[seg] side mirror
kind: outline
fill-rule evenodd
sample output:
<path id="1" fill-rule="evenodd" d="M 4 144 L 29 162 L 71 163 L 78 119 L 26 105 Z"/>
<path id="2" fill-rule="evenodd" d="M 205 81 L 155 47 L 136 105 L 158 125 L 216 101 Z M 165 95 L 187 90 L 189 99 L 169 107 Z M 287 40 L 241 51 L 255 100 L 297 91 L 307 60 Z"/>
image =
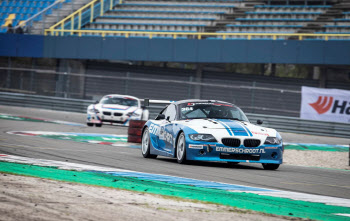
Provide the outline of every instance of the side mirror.
<path id="1" fill-rule="evenodd" d="M 257 124 L 259 125 L 263 124 L 263 121 L 259 119 L 258 121 L 257 119 Z"/>
<path id="2" fill-rule="evenodd" d="M 98 104 L 99 102 L 100 101 L 95 101 L 94 105 L 95 104 Z"/>
<path id="3" fill-rule="evenodd" d="M 156 118 L 154 119 L 157 120 L 161 120 L 165 119 L 165 115 L 163 114 L 158 114 Z"/>

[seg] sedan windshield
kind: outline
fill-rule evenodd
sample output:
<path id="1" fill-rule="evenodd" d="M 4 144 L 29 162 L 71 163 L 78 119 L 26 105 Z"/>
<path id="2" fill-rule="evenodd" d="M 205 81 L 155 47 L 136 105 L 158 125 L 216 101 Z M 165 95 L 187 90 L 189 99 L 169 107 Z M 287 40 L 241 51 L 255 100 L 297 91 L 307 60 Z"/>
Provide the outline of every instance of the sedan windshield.
<path id="1" fill-rule="evenodd" d="M 103 98 L 102 98 L 100 102 L 102 104 L 112 104 L 128 106 L 138 106 L 138 101 L 134 99 L 121 97 L 116 97 L 108 96 Z"/>
<path id="2" fill-rule="evenodd" d="M 249 122 L 249 121 L 245 114 L 237 107 L 227 103 L 214 103 L 216 102 L 210 103 L 199 103 L 193 102 L 195 103 L 184 103 L 179 105 L 180 111 L 180 119 L 184 120 L 187 119 L 203 119 L 207 118 L 224 119 L 230 119 Z"/>

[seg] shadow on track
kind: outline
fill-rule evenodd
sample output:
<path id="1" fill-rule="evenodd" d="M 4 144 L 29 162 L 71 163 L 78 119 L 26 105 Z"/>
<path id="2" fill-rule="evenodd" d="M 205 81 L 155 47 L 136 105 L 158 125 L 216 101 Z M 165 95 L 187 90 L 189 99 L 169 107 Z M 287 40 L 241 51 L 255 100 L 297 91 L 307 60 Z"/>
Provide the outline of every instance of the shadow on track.
<path id="1" fill-rule="evenodd" d="M 185 165 L 184 166 L 206 167 L 217 168 L 229 168 L 240 169 L 259 170 L 265 170 L 261 167 L 257 167 L 258 165 L 260 166 L 260 164 L 256 164 L 256 166 L 250 165 L 240 163 L 235 165 L 230 164 L 225 162 L 218 162 L 200 161 L 187 161 Z M 169 158 L 158 158 L 154 160 L 158 160 L 169 163 L 173 163 L 174 164 L 179 165 L 176 160 L 177 159 Z"/>

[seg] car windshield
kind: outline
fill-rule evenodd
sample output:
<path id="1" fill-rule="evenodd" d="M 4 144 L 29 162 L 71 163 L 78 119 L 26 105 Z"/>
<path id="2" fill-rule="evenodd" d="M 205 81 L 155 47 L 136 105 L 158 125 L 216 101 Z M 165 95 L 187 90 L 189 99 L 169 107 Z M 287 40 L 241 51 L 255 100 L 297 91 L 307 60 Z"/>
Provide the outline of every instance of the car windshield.
<path id="1" fill-rule="evenodd" d="M 207 118 L 226 119 L 232 119 L 236 120 L 249 122 L 249 121 L 245 114 L 237 107 L 227 103 L 214 103 L 216 102 L 204 103 L 195 102 L 191 103 L 184 103 L 179 105 L 180 111 L 180 119 L 184 120 L 185 119 L 203 119 Z"/>
<path id="2" fill-rule="evenodd" d="M 138 101 L 134 99 L 130 98 L 120 97 L 116 97 L 109 96 L 102 98 L 100 102 L 102 104 L 112 104 L 128 106 L 138 106 Z"/>

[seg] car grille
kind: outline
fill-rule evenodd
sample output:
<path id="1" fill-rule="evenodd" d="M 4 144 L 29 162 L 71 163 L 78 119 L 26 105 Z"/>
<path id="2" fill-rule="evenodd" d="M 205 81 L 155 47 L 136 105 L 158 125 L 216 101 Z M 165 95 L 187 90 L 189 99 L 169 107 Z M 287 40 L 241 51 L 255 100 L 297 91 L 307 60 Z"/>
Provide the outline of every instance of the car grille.
<path id="1" fill-rule="evenodd" d="M 254 139 L 245 139 L 244 142 L 244 146 L 247 147 L 258 147 L 260 144 L 260 140 Z"/>
<path id="2" fill-rule="evenodd" d="M 114 116 L 122 116 L 124 114 L 120 113 L 114 113 Z"/>
<path id="3" fill-rule="evenodd" d="M 241 160 L 246 160 L 259 161 L 260 159 L 260 155 L 252 154 L 233 154 L 221 153 L 220 155 L 220 159 L 224 159 Z"/>
<path id="4" fill-rule="evenodd" d="M 102 120 L 102 122 L 106 122 L 113 123 L 123 124 L 125 122 L 123 121 L 108 120 L 104 120 L 106 119 Z"/>
<path id="5" fill-rule="evenodd" d="M 239 147 L 241 142 L 240 141 L 239 139 L 231 138 L 224 138 L 223 137 L 222 142 L 225 146 L 235 147 Z"/>
<path id="6" fill-rule="evenodd" d="M 111 114 L 111 112 L 103 112 L 103 116 L 104 115 L 110 116 Z"/>

